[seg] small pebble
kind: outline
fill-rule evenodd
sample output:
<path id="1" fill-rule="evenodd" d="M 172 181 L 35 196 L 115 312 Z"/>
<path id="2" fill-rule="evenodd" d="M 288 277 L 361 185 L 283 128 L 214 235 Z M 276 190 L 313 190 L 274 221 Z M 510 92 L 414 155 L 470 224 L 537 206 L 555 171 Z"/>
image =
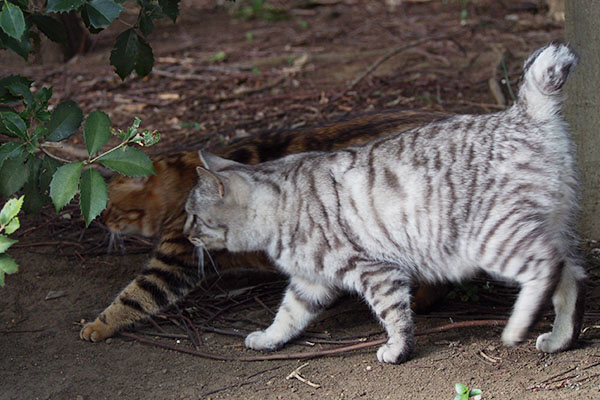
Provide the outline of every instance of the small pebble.
<path id="1" fill-rule="evenodd" d="M 372 369 L 372 367 L 371 366 L 367 366 L 366 369 L 367 371 L 371 371 Z"/>
<path id="2" fill-rule="evenodd" d="M 106 345 L 107 344 L 111 344 L 112 342 L 112 338 L 109 338 L 105 340 Z"/>

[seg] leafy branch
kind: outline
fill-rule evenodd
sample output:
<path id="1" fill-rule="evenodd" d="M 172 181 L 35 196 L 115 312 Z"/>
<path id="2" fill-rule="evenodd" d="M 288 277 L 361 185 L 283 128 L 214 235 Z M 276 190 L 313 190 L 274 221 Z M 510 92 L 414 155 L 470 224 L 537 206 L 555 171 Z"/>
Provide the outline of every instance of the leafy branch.
<path id="1" fill-rule="evenodd" d="M 24 199 L 22 195 L 19 199 L 11 199 L 7 201 L 0 212 L 0 232 L 4 232 L 6 234 L 0 234 L 0 286 L 4 287 L 5 281 L 5 275 L 14 273 L 18 271 L 18 266 L 12 257 L 5 254 L 8 249 L 19 241 L 11 239 L 7 236 L 15 232 L 20 226 L 19 218 L 17 216 L 22 206 Z"/>
<path id="2" fill-rule="evenodd" d="M 100 110 L 90 113 L 85 120 L 83 134 L 88 157 L 80 161 L 68 162 L 63 165 L 43 147 L 45 143 L 60 142 L 70 137 L 78 131 L 83 121 L 83 112 L 75 102 L 67 101 L 59 104 L 53 112 L 48 112 L 48 103 L 52 94 L 52 88 L 41 88 L 35 94 L 31 90 L 31 81 L 19 76 L 10 76 L 0 80 L 0 133 L 11 139 L 0 146 L 0 194 L 8 197 L 21 190 L 26 196 L 23 207 L 26 212 L 35 212 L 51 200 L 58 212 L 79 193 L 81 212 L 87 225 L 105 209 L 107 200 L 106 182 L 99 172 L 91 168 L 95 162 L 126 176 L 143 176 L 154 173 L 153 163 L 138 146 L 150 146 L 159 140 L 158 132 L 139 131 L 141 121 L 137 117 L 132 126 L 124 131 L 112 128 L 109 116 Z M 105 151 L 100 152 L 113 135 L 119 138 L 121 143 Z"/>

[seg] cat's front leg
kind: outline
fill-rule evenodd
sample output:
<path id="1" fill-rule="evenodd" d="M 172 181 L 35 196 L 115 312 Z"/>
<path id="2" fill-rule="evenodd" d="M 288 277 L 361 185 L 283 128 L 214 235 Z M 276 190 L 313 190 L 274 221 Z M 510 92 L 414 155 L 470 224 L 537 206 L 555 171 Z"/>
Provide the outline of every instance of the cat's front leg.
<path id="1" fill-rule="evenodd" d="M 388 342 L 378 349 L 377 357 L 380 362 L 398 364 L 407 360 L 411 354 L 414 347 L 413 321 L 410 305 L 410 283 L 407 277 L 402 277 L 395 266 L 384 264 L 372 264 L 361 272 L 359 276 L 363 295 L 385 328 L 388 335 Z"/>
<path id="2" fill-rule="evenodd" d="M 118 331 L 157 313 L 181 298 L 197 285 L 199 276 L 195 265 L 190 264 L 188 259 L 181 257 L 166 256 L 159 251 L 155 257 L 151 259 L 147 267 L 128 285 L 122 291 L 108 307 L 92 322 L 85 325 L 80 332 L 80 338 L 93 342 L 99 342 L 113 335 Z"/>
<path id="3" fill-rule="evenodd" d="M 245 340 L 245 346 L 254 350 L 273 351 L 279 348 L 300 334 L 316 316 L 337 298 L 337 292 L 335 288 L 319 283 L 308 281 L 299 277 L 292 277 L 281 304 L 273 322 L 266 330 L 250 333 Z"/>

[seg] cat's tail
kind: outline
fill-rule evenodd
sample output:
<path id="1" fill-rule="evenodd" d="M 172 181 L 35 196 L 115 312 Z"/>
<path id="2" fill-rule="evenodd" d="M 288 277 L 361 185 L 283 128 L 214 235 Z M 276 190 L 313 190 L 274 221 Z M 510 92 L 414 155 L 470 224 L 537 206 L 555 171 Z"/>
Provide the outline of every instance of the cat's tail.
<path id="1" fill-rule="evenodd" d="M 564 96 L 561 89 L 578 62 L 579 56 L 565 44 L 555 40 L 547 45 L 535 51 L 524 63 L 522 80 L 517 101 L 532 118 L 539 120 L 547 120 L 555 116 L 560 110 Z"/>

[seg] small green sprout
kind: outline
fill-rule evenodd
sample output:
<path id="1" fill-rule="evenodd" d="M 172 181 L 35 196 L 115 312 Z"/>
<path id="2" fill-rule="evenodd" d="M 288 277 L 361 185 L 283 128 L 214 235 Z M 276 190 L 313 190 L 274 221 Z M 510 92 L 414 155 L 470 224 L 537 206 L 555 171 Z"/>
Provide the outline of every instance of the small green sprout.
<path id="1" fill-rule="evenodd" d="M 227 58 L 227 54 L 223 51 L 221 51 L 210 57 L 209 62 L 213 63 L 225 61 Z"/>
<path id="2" fill-rule="evenodd" d="M 453 400 L 481 400 L 482 391 L 479 389 L 473 389 L 469 390 L 467 386 L 461 383 L 455 383 L 455 390 L 457 394 Z"/>

